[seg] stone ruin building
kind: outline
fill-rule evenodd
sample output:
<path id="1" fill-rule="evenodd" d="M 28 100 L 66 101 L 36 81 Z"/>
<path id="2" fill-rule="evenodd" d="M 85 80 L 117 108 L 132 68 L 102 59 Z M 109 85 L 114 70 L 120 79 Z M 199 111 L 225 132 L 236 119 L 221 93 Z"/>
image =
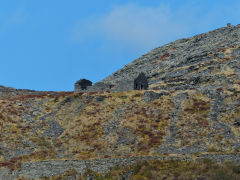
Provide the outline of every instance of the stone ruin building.
<path id="1" fill-rule="evenodd" d="M 140 73 L 136 79 L 134 81 L 134 89 L 137 90 L 147 90 L 148 88 L 148 82 L 147 78 L 144 73 Z"/>
<path id="2" fill-rule="evenodd" d="M 87 90 L 88 87 L 92 86 L 92 82 L 86 79 L 81 79 L 77 81 L 74 85 L 75 92 L 79 92 Z"/>
<path id="3" fill-rule="evenodd" d="M 114 84 L 99 82 L 95 83 L 92 87 L 92 82 L 88 80 L 84 79 L 81 79 L 75 83 L 75 92 L 91 92 L 106 91 L 117 92 L 135 90 L 147 90 L 148 88 L 148 80 L 144 73 L 140 73 L 135 79 L 131 80 L 122 80 Z"/>

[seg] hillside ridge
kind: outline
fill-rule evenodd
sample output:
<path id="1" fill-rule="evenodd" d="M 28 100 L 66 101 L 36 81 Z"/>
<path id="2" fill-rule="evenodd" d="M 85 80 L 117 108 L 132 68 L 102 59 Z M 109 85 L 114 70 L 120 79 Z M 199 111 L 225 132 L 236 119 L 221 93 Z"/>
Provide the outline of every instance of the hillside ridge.
<path id="1" fill-rule="evenodd" d="M 193 171 L 201 167 L 203 171 L 225 167 L 224 161 L 233 161 L 236 165 L 228 165 L 226 169 L 235 173 L 232 177 L 240 177 L 240 83 L 240 25 L 229 27 L 225 27 L 186 39 L 181 39 L 155 49 L 139 58 L 105 79 L 103 83 L 115 84 L 136 76 L 140 72 L 145 72 L 149 85 L 148 89 L 113 92 L 109 91 L 75 92 L 58 92 L 19 90 L 0 86 L 0 179 L 57 179 L 61 178 L 78 179 L 98 177 L 107 177 L 109 172 L 113 174 L 110 179 L 138 179 L 140 173 L 142 177 L 140 179 L 144 179 L 157 170 L 165 169 L 163 173 L 168 177 L 169 167 L 178 167 L 179 172 L 184 172 L 191 165 Z M 151 173 L 144 174 L 147 167 Z M 201 177 L 206 179 L 207 174 L 203 173 Z M 172 175 L 179 177 L 178 173 Z M 211 162 L 216 161 L 217 165 Z"/>
<path id="2" fill-rule="evenodd" d="M 172 78 L 186 75 L 190 72 L 186 71 L 187 72 L 180 71 L 184 66 L 187 67 L 193 68 L 198 65 L 204 65 L 204 63 L 211 63 L 215 58 L 219 58 L 223 60 L 229 56 L 225 57 L 224 53 L 228 47 L 236 50 L 232 53 L 235 55 L 239 55 L 240 38 L 240 25 L 235 26 L 227 27 L 223 27 L 216 30 L 210 31 L 208 33 L 204 33 L 185 39 L 180 39 L 173 42 L 160 47 L 154 49 L 148 53 L 128 64 L 124 67 L 111 75 L 105 78 L 102 82 L 114 84 L 123 79 L 131 79 L 137 76 L 138 72 L 144 72 L 148 77 L 150 85 L 155 86 L 153 85 L 167 78 Z M 179 71 L 173 71 L 177 68 Z"/>

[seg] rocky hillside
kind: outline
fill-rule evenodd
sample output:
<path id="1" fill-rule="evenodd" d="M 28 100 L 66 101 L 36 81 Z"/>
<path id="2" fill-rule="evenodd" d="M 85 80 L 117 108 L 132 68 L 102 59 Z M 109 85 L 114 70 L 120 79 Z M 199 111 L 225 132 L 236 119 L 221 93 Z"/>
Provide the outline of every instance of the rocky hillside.
<path id="1" fill-rule="evenodd" d="M 214 177 L 222 173 L 232 179 L 238 179 L 240 175 L 240 83 L 239 74 L 240 44 L 240 26 L 219 29 L 187 39 L 182 39 L 158 48 L 127 65 L 122 69 L 102 81 L 115 84 L 121 79 L 133 78 L 138 72 L 145 72 L 149 79 L 150 85 L 150 90 L 117 92 L 88 92 L 84 93 L 62 92 L 36 92 L 10 89 L 2 87 L 4 94 L 0 98 L 0 179 L 118 179 L 170 179 L 186 177 L 185 171 L 193 179 Z M 231 161 L 237 164 L 214 164 L 210 160 L 218 162 Z M 209 174 L 203 174 L 208 170 Z M 13 94 L 12 92 L 22 92 Z"/>
<path id="2" fill-rule="evenodd" d="M 16 88 L 1 86 L 0 84 L 0 97 L 4 98 L 8 98 L 20 95 L 26 95 L 24 96 L 29 95 L 29 96 L 33 95 L 34 96 L 39 95 L 43 95 L 47 93 L 48 94 L 55 95 L 59 94 L 59 92 L 47 91 L 39 91 L 24 89 L 14 89 Z"/>
<path id="3" fill-rule="evenodd" d="M 239 75 L 240 35 L 240 25 L 237 26 L 225 27 L 186 39 L 181 39 L 161 47 L 155 49 L 139 58 L 134 61 L 105 79 L 102 81 L 113 84 L 124 79 L 134 79 L 140 72 L 144 72 L 149 77 L 150 89 L 172 90 L 195 89 L 204 86 L 204 91 L 208 86 L 210 89 L 220 88 L 226 85 L 238 84 L 234 80 L 239 79 Z M 234 83 L 228 79 L 233 79 Z M 206 84 L 211 84 L 211 87 Z"/>

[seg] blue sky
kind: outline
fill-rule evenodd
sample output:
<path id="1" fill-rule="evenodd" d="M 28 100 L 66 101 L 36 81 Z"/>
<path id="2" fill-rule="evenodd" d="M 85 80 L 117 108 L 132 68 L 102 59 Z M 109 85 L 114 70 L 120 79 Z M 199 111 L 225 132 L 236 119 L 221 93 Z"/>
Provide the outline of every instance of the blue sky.
<path id="1" fill-rule="evenodd" d="M 74 82 L 81 78 L 86 78 L 96 82 L 106 77 L 138 57 L 156 47 L 160 46 L 177 39 L 189 37 L 196 34 L 206 32 L 224 26 L 229 22 L 235 25 L 240 23 L 240 4 L 239 0 L 141 0 L 91 0 L 87 1 L 75 0 L 2 0 L 0 3 L 0 60 L 1 64 L 0 77 L 0 84 L 9 87 L 42 90 L 68 91 L 73 89 Z"/>

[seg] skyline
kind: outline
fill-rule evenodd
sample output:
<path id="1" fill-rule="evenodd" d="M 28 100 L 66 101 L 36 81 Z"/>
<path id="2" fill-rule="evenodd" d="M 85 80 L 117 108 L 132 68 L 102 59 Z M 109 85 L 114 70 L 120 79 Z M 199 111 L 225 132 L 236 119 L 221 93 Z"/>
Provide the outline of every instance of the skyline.
<path id="1" fill-rule="evenodd" d="M 135 1 L 129 0 L 124 1 L 118 0 L 114 0 L 110 2 L 104 0 L 100 2 L 95 0 L 88 2 L 81 2 L 73 0 L 69 4 L 62 0 L 58 0 L 35 2 L 27 0 L 14 0 L 10 2 L 0 2 L 0 46 L 1 50 L 0 57 L 2 65 L 0 77 L 0 85 L 23 89 L 63 91 L 68 91 L 73 90 L 73 86 L 76 81 L 82 78 L 88 79 L 94 82 L 100 81 L 117 70 L 155 48 L 181 38 L 187 38 L 200 33 L 204 33 L 224 26 L 228 23 L 234 25 L 239 24 L 238 19 L 240 12 L 240 2 L 234 0 L 230 2 L 225 0 L 220 1 L 194 0 L 196 1 L 185 0 L 181 1 L 173 0 L 168 1 L 164 0 L 160 1 L 152 0 L 148 1 L 144 0 Z"/>

